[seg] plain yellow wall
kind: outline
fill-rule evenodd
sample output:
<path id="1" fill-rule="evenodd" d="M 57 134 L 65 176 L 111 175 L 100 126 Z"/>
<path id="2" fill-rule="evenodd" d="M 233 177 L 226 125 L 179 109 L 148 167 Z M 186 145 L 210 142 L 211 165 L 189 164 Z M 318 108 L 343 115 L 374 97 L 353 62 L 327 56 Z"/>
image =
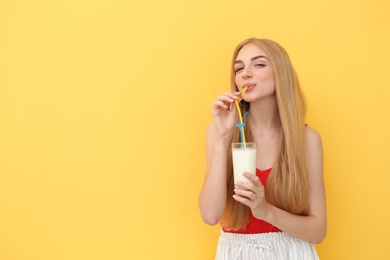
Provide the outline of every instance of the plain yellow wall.
<path id="1" fill-rule="evenodd" d="M 229 90 L 229 69 L 232 50 L 238 42 L 251 36 L 271 38 L 282 44 L 291 55 L 308 100 L 307 122 L 321 133 L 324 145 L 329 229 L 325 241 L 317 247 L 321 259 L 390 259 L 390 162 L 390 2 L 386 0 L 366 1 L 281 1 L 224 1 L 218 0 L 178 1 L 75 0 L 61 1 L 38 0 L 22 1 L 1 0 L 0 7 L 0 260 L 105 259 L 213 259 L 219 230 L 202 223 L 197 204 L 197 198 L 203 180 L 205 161 L 204 147 L 205 129 L 211 118 L 211 103 L 220 92 Z"/>

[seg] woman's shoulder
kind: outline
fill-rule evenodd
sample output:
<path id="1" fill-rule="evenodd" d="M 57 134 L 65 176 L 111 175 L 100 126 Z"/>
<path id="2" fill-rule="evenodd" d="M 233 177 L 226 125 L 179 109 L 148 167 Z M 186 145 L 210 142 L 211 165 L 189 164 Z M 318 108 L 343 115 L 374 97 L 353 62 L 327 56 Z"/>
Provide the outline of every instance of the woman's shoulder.
<path id="1" fill-rule="evenodd" d="M 307 153 L 309 157 L 309 158 L 314 159 L 313 157 L 317 157 L 321 158 L 323 156 L 322 153 L 323 153 L 322 140 L 320 135 L 318 131 L 306 124 L 305 129 L 305 140 L 307 149 Z"/>
<path id="2" fill-rule="evenodd" d="M 306 124 L 305 127 L 305 135 L 306 141 L 313 142 L 321 142 L 321 137 L 318 131 L 310 126 Z"/>

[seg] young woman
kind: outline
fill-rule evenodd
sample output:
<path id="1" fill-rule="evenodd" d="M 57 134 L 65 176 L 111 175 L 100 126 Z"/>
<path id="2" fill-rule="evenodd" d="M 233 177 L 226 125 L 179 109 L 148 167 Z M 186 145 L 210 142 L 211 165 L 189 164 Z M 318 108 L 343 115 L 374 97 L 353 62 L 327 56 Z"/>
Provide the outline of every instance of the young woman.
<path id="1" fill-rule="evenodd" d="M 199 198 L 199 204 L 202 218 L 207 224 L 214 225 L 220 222 L 222 227 L 217 249 L 216 259 L 294 259 L 298 260 L 319 259 L 313 243 L 320 243 L 325 237 L 327 227 L 325 193 L 323 177 L 323 155 L 321 138 L 315 130 L 306 124 L 304 118 L 306 107 L 304 98 L 299 85 L 298 79 L 287 53 L 279 44 L 271 40 L 251 38 L 240 43 L 235 50 L 232 62 L 232 93 L 223 93 L 213 102 L 212 113 L 214 121 L 208 126 L 206 142 L 207 163 L 205 179 Z M 245 133 L 247 141 L 255 142 L 257 146 L 256 176 L 243 172 L 244 176 L 251 180 L 251 183 L 234 182 L 232 166 L 231 146 L 232 142 L 239 142 L 238 112 L 234 103 L 236 99 L 240 100 L 242 114 L 249 112 L 245 122 Z M 248 86 L 244 95 L 241 91 Z"/>

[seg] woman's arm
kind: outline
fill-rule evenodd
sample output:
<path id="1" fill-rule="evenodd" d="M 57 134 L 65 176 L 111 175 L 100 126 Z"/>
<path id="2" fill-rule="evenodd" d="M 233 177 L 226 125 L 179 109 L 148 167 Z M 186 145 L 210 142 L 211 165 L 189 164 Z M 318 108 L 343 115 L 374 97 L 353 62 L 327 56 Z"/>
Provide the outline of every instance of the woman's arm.
<path id="1" fill-rule="evenodd" d="M 228 151 L 236 121 L 237 111 L 234 105 L 234 101 L 240 93 L 239 91 L 235 93 L 223 93 L 214 101 L 212 113 L 214 121 L 207 129 L 206 142 L 206 154 L 207 158 L 206 167 L 206 173 L 203 186 L 199 196 L 199 205 L 202 218 L 207 224 L 214 225 L 220 222 L 225 209 L 227 192 L 227 169 Z"/>
<path id="2" fill-rule="evenodd" d="M 253 184 L 246 184 L 240 183 L 237 185 L 252 190 L 248 191 L 237 190 L 234 198 L 250 207 L 254 216 L 267 222 L 275 226 L 285 232 L 300 239 L 315 243 L 320 243 L 325 237 L 327 228 L 326 205 L 323 171 L 323 155 L 322 142 L 318 133 L 310 127 L 306 127 L 306 140 L 308 161 L 309 183 L 309 195 L 310 203 L 308 216 L 300 216 L 292 214 L 269 204 L 265 200 L 264 188 L 258 178 L 258 177 L 248 174 L 245 176 L 252 179 Z"/>
<path id="3" fill-rule="evenodd" d="M 210 225 L 214 225 L 220 222 L 223 215 L 226 203 L 227 189 L 226 179 L 227 167 L 227 156 L 228 144 L 223 139 L 215 140 L 215 133 L 214 124 L 210 124 L 207 131 L 206 146 L 206 154 L 207 158 L 206 167 L 206 173 L 203 186 L 199 198 L 199 205 L 203 221 Z"/>

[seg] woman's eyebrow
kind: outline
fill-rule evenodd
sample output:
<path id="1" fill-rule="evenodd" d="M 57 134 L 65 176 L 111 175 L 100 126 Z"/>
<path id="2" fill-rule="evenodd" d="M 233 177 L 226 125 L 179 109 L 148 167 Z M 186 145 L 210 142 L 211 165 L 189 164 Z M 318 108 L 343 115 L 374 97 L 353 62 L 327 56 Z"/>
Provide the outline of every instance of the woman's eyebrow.
<path id="1" fill-rule="evenodd" d="M 263 55 L 258 55 L 260 56 L 256 56 L 252 58 L 251 57 L 251 61 L 256 60 L 262 58 L 263 58 L 267 59 L 268 58 Z M 243 61 L 239 60 L 237 60 L 233 63 L 235 64 L 239 63 L 243 63 Z"/>
<path id="2" fill-rule="evenodd" d="M 263 58 L 267 59 L 268 58 L 262 55 L 258 55 L 260 56 L 256 56 L 250 59 L 253 60 L 251 61 L 258 59 Z"/>

